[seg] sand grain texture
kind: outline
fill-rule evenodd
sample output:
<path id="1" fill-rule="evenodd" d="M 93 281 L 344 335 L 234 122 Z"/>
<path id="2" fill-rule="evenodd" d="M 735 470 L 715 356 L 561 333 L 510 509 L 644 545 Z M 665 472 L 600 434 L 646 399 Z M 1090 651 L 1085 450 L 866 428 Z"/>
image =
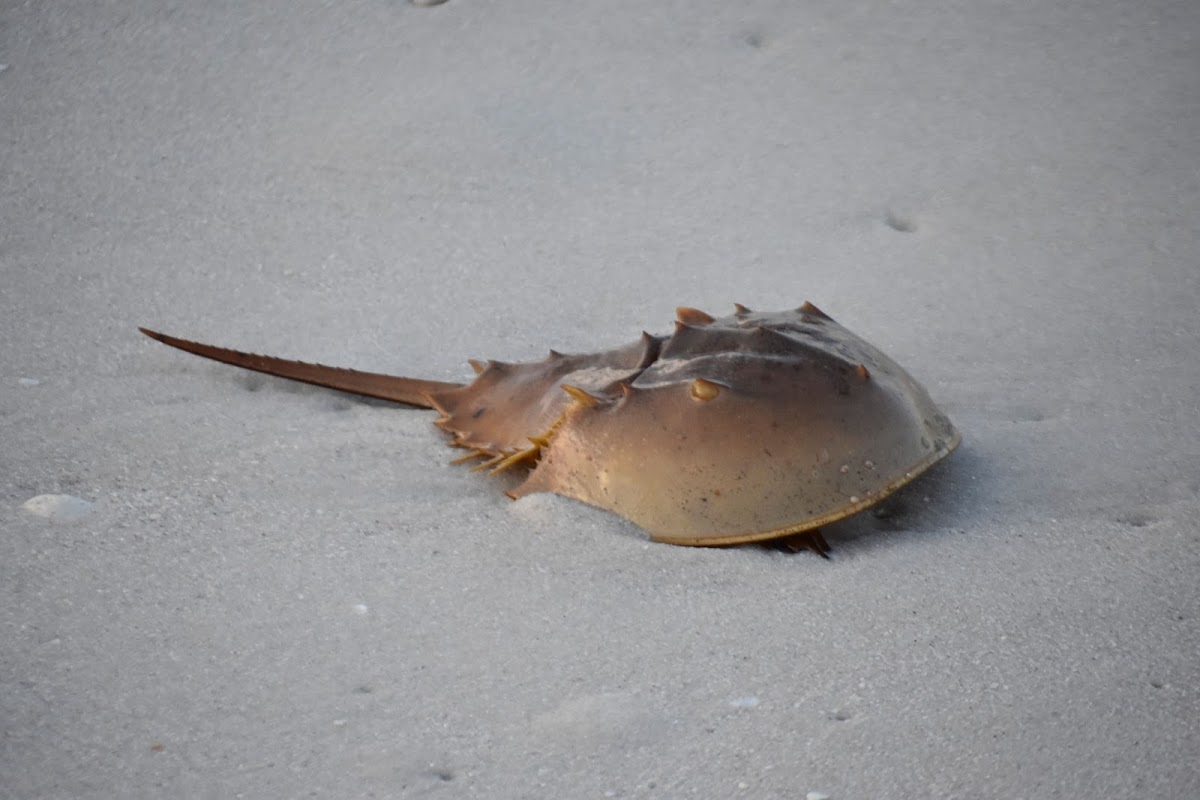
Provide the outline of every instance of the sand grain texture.
<path id="1" fill-rule="evenodd" d="M 347 2 L 0 4 L 0 530 L 0 797 L 197 797 L 1056 798 L 1200 796 L 1200 358 L 1200 174 L 1200 6 L 1194 3 L 741 3 Z M 137 324 L 240 349 L 444 381 L 468 378 L 467 357 L 517 360 L 607 347 L 668 326 L 675 306 L 787 308 L 808 299 L 890 355 L 921 381 L 965 435 L 962 449 L 887 507 L 827 530 L 833 561 L 748 548 L 710 551 L 655 545 L 622 519 L 550 496 L 509 502 L 494 483 L 454 466 L 430 415 L 241 373 L 167 350 L 136 333 Z M 92 503 L 69 520 L 32 514 L 21 504 L 46 494 Z"/>

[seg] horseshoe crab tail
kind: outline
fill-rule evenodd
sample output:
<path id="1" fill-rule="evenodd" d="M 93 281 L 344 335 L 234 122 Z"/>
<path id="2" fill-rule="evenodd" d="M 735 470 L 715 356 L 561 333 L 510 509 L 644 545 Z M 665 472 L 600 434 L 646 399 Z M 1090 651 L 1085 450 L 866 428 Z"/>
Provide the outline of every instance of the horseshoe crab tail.
<path id="1" fill-rule="evenodd" d="M 459 388 L 461 384 L 409 378 L 320 365 L 243 352 L 181 339 L 144 328 L 138 328 L 141 333 L 167 345 L 206 358 L 253 371 L 350 393 L 425 408 L 433 408 L 429 394 Z"/>

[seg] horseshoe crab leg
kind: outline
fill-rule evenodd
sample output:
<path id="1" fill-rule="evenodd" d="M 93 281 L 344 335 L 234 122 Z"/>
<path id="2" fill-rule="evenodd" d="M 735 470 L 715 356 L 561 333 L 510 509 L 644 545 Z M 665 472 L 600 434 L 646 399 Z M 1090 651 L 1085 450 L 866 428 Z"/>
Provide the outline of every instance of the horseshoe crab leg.
<path id="1" fill-rule="evenodd" d="M 140 332 L 151 338 L 170 346 L 202 357 L 253 371 L 363 396 L 425 408 L 433 408 L 428 394 L 460 388 L 463 384 L 401 377 L 289 360 L 217 347 L 174 337 L 144 328 L 139 328 Z"/>
<path id="2" fill-rule="evenodd" d="M 763 543 L 770 545 L 775 545 L 778 549 L 793 553 L 797 553 L 806 550 L 812 552 L 826 560 L 830 559 L 829 553 L 831 548 L 818 528 L 808 531 L 791 535 L 781 539 Z"/>

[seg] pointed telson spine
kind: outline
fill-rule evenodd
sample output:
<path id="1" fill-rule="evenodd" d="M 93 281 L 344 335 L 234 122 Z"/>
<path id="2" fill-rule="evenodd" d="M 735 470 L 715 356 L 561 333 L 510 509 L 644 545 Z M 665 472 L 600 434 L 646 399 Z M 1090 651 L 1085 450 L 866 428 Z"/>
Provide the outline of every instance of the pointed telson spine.
<path id="1" fill-rule="evenodd" d="M 739 316 L 748 315 L 753 313 L 751 309 L 739 303 L 734 303 L 735 311 L 735 315 Z"/>
<path id="2" fill-rule="evenodd" d="M 477 376 L 485 370 L 487 365 L 486 362 L 476 359 L 468 359 L 468 362 Z"/>
<path id="3" fill-rule="evenodd" d="M 870 375 L 869 371 L 865 365 L 860 363 L 855 369 L 856 375 L 861 379 L 865 381 L 869 379 Z"/>
<path id="4" fill-rule="evenodd" d="M 461 389 L 463 384 L 402 377 L 310 363 L 222 348 L 171 336 L 144 328 L 137 329 L 143 334 L 164 344 L 198 356 L 245 369 L 349 393 L 428 408 L 430 395 Z"/>

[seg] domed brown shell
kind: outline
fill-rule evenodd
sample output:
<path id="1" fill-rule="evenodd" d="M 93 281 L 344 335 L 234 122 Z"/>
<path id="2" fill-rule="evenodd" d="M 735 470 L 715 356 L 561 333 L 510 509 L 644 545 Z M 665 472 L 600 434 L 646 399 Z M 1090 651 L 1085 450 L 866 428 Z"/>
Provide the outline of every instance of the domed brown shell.
<path id="1" fill-rule="evenodd" d="M 472 362 L 478 376 L 468 385 L 418 380 L 307 364 L 207 346 L 144 330 L 147 335 L 189 352 L 255 370 L 348 391 L 438 409 L 438 425 L 452 435 L 451 445 L 470 450 L 460 461 L 479 459 L 478 469 L 530 471 L 510 496 L 517 498 L 536 492 L 555 492 L 622 515 L 647 530 L 656 541 L 685 545 L 725 545 L 782 538 L 809 531 L 867 508 L 919 475 L 956 448 L 961 436 L 920 385 L 890 358 L 807 302 L 796 310 L 760 314 L 738 305 L 735 314 L 717 319 L 695 309 L 680 308 L 674 332 L 595 354 L 565 355 L 554 352 L 535 363 Z"/>
<path id="2" fill-rule="evenodd" d="M 870 506 L 920 474 L 959 445 L 960 436 L 918 383 L 891 359 L 810 305 L 794 311 L 761 314 L 743 310 L 724 319 L 681 321 L 661 349 L 658 359 L 633 378 L 588 400 L 576 400 L 564 413 L 531 475 L 512 495 L 552 490 L 625 516 L 663 542 L 692 545 L 720 545 L 776 538 L 820 527 Z"/>

